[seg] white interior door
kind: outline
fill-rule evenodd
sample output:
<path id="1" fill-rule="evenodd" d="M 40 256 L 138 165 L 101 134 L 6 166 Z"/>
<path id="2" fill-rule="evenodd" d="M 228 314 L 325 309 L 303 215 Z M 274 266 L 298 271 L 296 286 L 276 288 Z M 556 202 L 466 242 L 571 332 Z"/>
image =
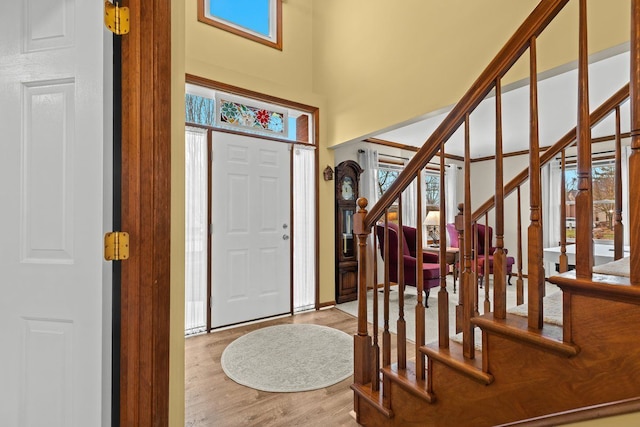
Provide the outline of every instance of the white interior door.
<path id="1" fill-rule="evenodd" d="M 290 312 L 290 230 L 290 144 L 219 132 L 213 132 L 212 196 L 212 327 L 218 327 Z"/>
<path id="2" fill-rule="evenodd" d="M 102 232 L 111 218 L 111 170 L 108 166 L 111 149 L 111 36 L 102 28 L 102 2 L 69 0 L 20 0 L 3 2 L 0 17 L 0 126 L 2 154 L 0 158 L 0 317 L 0 424 L 4 426 L 44 426 L 53 427 L 110 425 L 110 267 L 102 261 Z"/>

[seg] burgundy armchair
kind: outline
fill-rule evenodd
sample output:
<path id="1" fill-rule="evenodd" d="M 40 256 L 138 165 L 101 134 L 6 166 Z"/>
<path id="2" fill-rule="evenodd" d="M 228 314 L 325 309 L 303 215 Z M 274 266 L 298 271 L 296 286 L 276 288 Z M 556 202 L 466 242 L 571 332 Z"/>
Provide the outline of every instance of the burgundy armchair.
<path id="1" fill-rule="evenodd" d="M 416 287 L 417 266 L 416 251 L 416 229 L 408 226 L 403 226 L 403 252 L 402 257 L 405 287 L 407 285 Z M 439 286 L 440 268 L 437 254 L 424 252 L 422 255 L 423 281 L 423 288 L 425 295 L 425 306 L 428 307 L 428 300 L 430 288 Z M 384 262 L 389 262 L 389 281 L 398 283 L 398 225 L 394 223 L 389 223 L 388 237 L 389 239 L 389 260 Z M 385 252 L 384 225 L 377 225 L 376 228 L 382 258 L 384 259 Z"/>
<path id="2" fill-rule="evenodd" d="M 477 231 L 478 236 L 477 240 L 478 244 L 477 256 L 478 276 L 480 286 L 482 286 L 484 275 L 484 271 L 485 259 L 487 259 L 489 264 L 489 272 L 493 275 L 493 255 L 496 249 L 497 248 L 492 246 L 492 227 L 485 227 L 485 225 L 475 223 L 472 230 Z M 454 247 L 460 247 L 460 243 L 458 237 L 458 232 L 456 229 L 454 224 L 447 224 L 447 231 L 450 239 L 449 246 Z M 508 285 L 511 285 L 511 275 L 514 262 L 515 262 L 514 257 L 506 256 L 506 262 L 507 266 L 506 271 Z M 484 242 L 485 244 L 485 230 L 488 229 L 488 234 L 489 248 L 485 251 Z M 472 265 L 472 270 L 475 270 L 475 261 Z M 504 249 L 505 254 L 507 254 L 508 250 Z"/>

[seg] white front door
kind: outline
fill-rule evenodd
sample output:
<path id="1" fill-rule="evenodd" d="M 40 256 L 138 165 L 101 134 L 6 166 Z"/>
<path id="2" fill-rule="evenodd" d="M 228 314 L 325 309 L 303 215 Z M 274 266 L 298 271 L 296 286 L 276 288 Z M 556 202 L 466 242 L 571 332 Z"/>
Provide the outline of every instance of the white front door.
<path id="1" fill-rule="evenodd" d="M 290 312 L 291 301 L 290 270 L 290 197 L 290 144 L 213 131 L 212 200 L 212 327 L 218 327 Z"/>
<path id="2" fill-rule="evenodd" d="M 102 232 L 110 219 L 111 171 L 104 165 L 111 152 L 111 37 L 103 29 L 102 2 L 70 0 L 20 0 L 3 2 L 0 17 L 0 138 L 2 150 L 0 157 L 0 394 L 0 426 L 42 426 L 53 427 L 110 425 L 110 298 L 111 292 L 110 267 L 102 261 Z"/>

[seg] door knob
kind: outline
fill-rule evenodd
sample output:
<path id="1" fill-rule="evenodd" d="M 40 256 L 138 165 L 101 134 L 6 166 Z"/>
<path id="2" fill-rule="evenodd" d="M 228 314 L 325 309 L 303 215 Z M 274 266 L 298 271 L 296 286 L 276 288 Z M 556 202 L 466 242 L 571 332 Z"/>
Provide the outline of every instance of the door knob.
<path id="1" fill-rule="evenodd" d="M 287 240 L 289 239 L 289 235 L 286 235 L 286 234 L 282 236 L 283 240 Z"/>

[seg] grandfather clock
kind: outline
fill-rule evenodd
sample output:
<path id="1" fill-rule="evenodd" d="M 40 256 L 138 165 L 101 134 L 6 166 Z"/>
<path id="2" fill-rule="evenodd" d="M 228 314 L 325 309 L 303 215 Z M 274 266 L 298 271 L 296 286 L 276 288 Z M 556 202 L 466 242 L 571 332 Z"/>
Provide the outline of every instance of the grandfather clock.
<path id="1" fill-rule="evenodd" d="M 336 249 L 336 296 L 337 304 L 357 299 L 358 264 L 357 259 L 357 241 L 353 231 L 353 216 L 356 211 L 356 201 L 358 197 L 359 177 L 363 170 L 356 161 L 348 160 L 337 165 L 335 169 L 335 193 L 336 201 L 335 205 Z"/>

